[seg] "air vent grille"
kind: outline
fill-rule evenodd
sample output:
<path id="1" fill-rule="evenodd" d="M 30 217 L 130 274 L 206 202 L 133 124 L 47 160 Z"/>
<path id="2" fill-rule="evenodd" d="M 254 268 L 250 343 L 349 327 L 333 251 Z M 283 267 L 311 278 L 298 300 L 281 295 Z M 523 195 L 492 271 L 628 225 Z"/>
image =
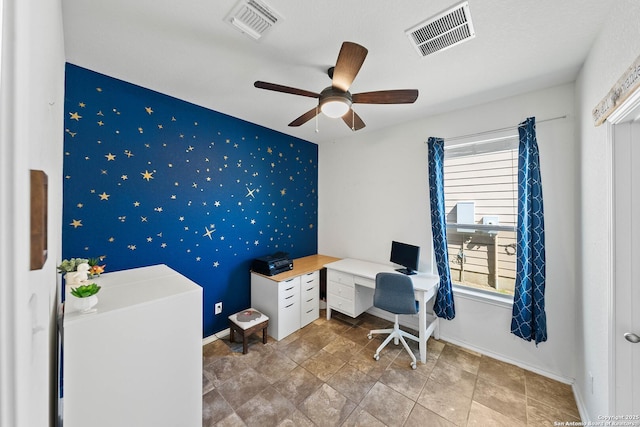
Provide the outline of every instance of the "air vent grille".
<path id="1" fill-rule="evenodd" d="M 463 2 L 446 11 L 434 16 L 406 31 L 405 33 L 418 53 L 423 57 L 439 51 L 447 49 L 475 37 L 475 33 L 473 27 L 469 10 L 468 2 Z"/>
<path id="2" fill-rule="evenodd" d="M 275 10 L 261 1 L 253 0 L 240 0 L 224 20 L 240 31 L 254 39 L 259 40 L 263 36 L 283 18 Z"/>

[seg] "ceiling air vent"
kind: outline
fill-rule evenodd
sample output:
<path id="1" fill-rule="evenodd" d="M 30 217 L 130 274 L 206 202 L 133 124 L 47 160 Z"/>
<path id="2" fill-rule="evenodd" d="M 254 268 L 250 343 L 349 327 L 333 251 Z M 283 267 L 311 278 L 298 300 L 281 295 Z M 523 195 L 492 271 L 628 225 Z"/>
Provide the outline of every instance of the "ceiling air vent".
<path id="1" fill-rule="evenodd" d="M 434 16 L 406 31 L 405 33 L 418 53 L 423 57 L 449 48 L 475 37 L 475 34 L 471 19 L 468 2 L 466 1 Z"/>
<path id="2" fill-rule="evenodd" d="M 225 17 L 225 21 L 240 31 L 254 39 L 259 40 L 263 36 L 282 19 L 282 16 L 276 12 L 273 8 L 260 1 L 254 0 L 240 0 L 227 16 Z"/>

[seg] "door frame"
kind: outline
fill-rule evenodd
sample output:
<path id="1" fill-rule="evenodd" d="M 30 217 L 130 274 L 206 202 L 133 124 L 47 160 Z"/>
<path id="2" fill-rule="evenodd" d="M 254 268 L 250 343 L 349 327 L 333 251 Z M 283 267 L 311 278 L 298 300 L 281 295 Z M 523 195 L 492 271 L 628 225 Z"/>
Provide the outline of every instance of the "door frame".
<path id="1" fill-rule="evenodd" d="M 616 380 L 616 360 L 618 348 L 616 305 L 617 292 L 616 271 L 616 198 L 615 161 L 614 150 L 616 139 L 615 125 L 640 120 L 640 89 L 636 89 L 606 120 L 607 132 L 607 154 L 609 195 L 608 200 L 608 226 L 609 236 L 608 243 L 609 247 L 608 253 L 609 257 L 608 261 L 609 269 L 608 276 L 609 288 L 608 315 L 609 347 L 609 407 L 613 414 L 616 410 L 618 384 Z"/>

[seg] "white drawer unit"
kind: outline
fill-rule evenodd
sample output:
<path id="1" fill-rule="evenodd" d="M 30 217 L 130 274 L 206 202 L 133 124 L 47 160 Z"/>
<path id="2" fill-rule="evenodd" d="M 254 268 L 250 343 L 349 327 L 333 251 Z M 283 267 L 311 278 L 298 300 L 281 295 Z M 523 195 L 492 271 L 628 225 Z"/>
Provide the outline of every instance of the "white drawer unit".
<path id="1" fill-rule="evenodd" d="M 298 276 L 279 282 L 271 280 L 267 277 L 255 273 L 251 273 L 251 306 L 265 314 L 269 317 L 268 334 L 278 341 L 289 335 L 300 328 L 300 315 L 301 311 L 300 292 L 300 277 Z"/>
<path id="2" fill-rule="evenodd" d="M 327 305 L 329 309 L 334 309 L 355 318 L 372 306 L 374 289 L 375 285 L 371 286 L 369 279 L 334 270 L 328 269 L 327 274 Z"/>
<path id="3" fill-rule="evenodd" d="M 338 261 L 338 258 L 317 254 L 293 260 L 294 269 L 272 276 L 267 276 L 251 271 L 251 305 L 269 317 L 269 325 L 267 331 L 269 335 L 279 341 L 294 332 L 304 327 L 319 318 L 320 292 L 321 284 L 324 280 L 320 273 L 325 263 Z"/>
<path id="4" fill-rule="evenodd" d="M 300 283 L 301 293 L 300 297 L 301 301 L 301 312 L 300 327 L 304 327 L 315 320 L 319 317 L 319 299 L 320 277 L 319 271 L 313 271 L 300 276 L 301 284 Z"/>

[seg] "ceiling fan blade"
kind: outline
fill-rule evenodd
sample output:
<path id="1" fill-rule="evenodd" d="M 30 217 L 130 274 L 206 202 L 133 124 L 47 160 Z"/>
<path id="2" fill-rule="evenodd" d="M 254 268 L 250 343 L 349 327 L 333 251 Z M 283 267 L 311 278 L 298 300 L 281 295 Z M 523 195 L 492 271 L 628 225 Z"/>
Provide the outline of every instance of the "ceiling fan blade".
<path id="1" fill-rule="evenodd" d="M 303 114 L 291 122 L 288 126 L 295 127 L 301 126 L 303 124 L 314 118 L 319 112 L 319 108 L 317 106 Z"/>
<path id="2" fill-rule="evenodd" d="M 407 90 L 395 90 L 377 91 L 360 93 L 352 95 L 352 103 L 378 104 L 406 104 L 415 102 L 418 96 L 418 90 L 413 90 L 409 89 Z"/>
<path id="3" fill-rule="evenodd" d="M 287 86 L 271 83 L 261 81 L 257 81 L 254 83 L 254 87 L 279 92 L 309 97 L 315 98 L 319 98 L 320 94 L 313 92 Z"/>
<path id="4" fill-rule="evenodd" d="M 359 130 L 365 127 L 366 125 L 357 113 L 356 114 L 351 108 L 342 118 L 349 128 L 355 131 Z"/>
<path id="5" fill-rule="evenodd" d="M 362 46 L 352 42 L 344 42 L 339 53 L 333 73 L 332 86 L 345 92 L 348 90 L 360 69 L 366 57 L 368 50 Z"/>

